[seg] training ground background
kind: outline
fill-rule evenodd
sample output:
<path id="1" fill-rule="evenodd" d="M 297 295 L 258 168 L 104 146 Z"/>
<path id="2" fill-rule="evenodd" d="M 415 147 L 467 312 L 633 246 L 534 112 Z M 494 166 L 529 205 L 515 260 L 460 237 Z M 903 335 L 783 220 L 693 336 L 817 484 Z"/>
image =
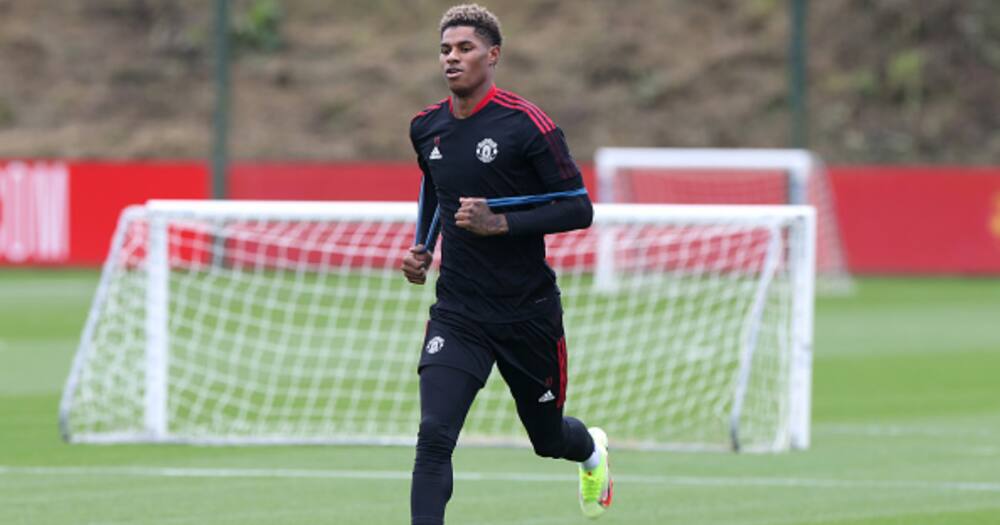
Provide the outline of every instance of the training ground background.
<path id="1" fill-rule="evenodd" d="M 806 451 L 775 455 L 739 455 L 727 453 L 662 453 L 615 451 L 616 498 L 602 524 L 819 524 L 828 525 L 907 524 L 1000 524 L 1000 279 L 943 279 L 861 278 L 853 295 L 817 299 L 812 448 Z M 67 445 L 60 440 L 56 416 L 59 397 L 98 278 L 96 270 L 4 270 L 0 272 L 0 524 L 172 524 L 399 524 L 407 522 L 412 449 L 405 447 L 203 447 L 144 445 Z M 577 508 L 574 465 L 536 458 L 526 449 L 458 448 L 455 455 L 456 485 L 448 513 L 448 524 L 558 525 L 584 523 Z"/>

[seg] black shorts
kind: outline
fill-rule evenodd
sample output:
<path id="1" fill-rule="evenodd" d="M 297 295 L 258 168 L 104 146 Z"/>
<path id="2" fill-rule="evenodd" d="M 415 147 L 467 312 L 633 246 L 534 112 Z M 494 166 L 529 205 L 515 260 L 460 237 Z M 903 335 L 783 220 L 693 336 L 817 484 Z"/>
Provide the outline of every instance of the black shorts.
<path id="1" fill-rule="evenodd" d="M 484 385 L 495 362 L 517 402 L 552 406 L 561 409 L 565 401 L 567 381 L 567 357 L 561 308 L 552 308 L 552 312 L 540 318 L 508 323 L 485 323 L 469 319 L 455 313 L 433 309 L 428 323 L 418 370 L 428 366 L 444 366 L 462 370 L 474 376 Z"/>

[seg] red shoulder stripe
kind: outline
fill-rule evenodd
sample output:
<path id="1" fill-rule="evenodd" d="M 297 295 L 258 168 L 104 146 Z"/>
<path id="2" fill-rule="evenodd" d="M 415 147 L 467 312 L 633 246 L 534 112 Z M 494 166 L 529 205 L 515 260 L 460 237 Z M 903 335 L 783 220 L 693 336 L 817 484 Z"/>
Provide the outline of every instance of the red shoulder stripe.
<path id="1" fill-rule="evenodd" d="M 523 98 L 515 95 L 509 92 L 502 92 L 499 96 L 505 101 L 515 106 L 523 108 L 526 112 L 530 112 L 535 118 L 547 128 L 550 127 L 555 127 L 551 120 L 539 108 Z"/>
<path id="2" fill-rule="evenodd" d="M 430 105 L 426 107 L 412 118 L 415 119 L 423 116 L 440 108 L 442 104 L 444 104 L 450 100 L 446 98 L 434 104 Z"/>
<path id="3" fill-rule="evenodd" d="M 534 111 L 542 118 L 542 120 L 547 122 L 554 127 L 556 126 L 548 115 L 536 105 L 532 102 L 525 98 L 512 92 L 508 91 L 504 93 L 510 99 L 521 103 L 532 109 Z"/>
<path id="4" fill-rule="evenodd" d="M 551 133 L 555 128 L 551 121 L 546 122 L 542 117 L 535 112 L 529 107 L 517 102 L 512 102 L 500 97 L 495 97 L 493 100 L 502 106 L 518 110 L 526 114 L 543 134 Z"/>
<path id="5" fill-rule="evenodd" d="M 556 126 L 539 108 L 519 97 L 511 97 L 507 92 L 499 92 L 493 101 L 502 106 L 521 111 L 527 115 L 541 132 L 548 145 L 549 149 L 555 160 L 558 169 L 562 178 L 569 179 L 576 175 L 576 170 L 563 140 L 555 134 Z"/>
<path id="6" fill-rule="evenodd" d="M 514 108 L 519 109 L 531 116 L 537 127 L 544 133 L 548 133 L 555 129 L 555 124 L 543 114 L 536 109 L 522 102 L 516 102 L 508 99 L 504 99 L 504 102 Z"/>
<path id="7" fill-rule="evenodd" d="M 526 99 L 508 91 L 501 91 L 500 94 L 505 97 L 506 100 L 523 106 L 531 110 L 538 118 L 541 122 L 546 123 L 548 127 L 553 128 L 557 127 L 548 115 L 534 104 Z"/>
<path id="8" fill-rule="evenodd" d="M 499 97 L 494 97 L 493 101 L 501 106 L 520 111 L 528 116 L 539 130 L 544 134 L 546 131 L 546 127 L 543 123 L 539 121 L 537 117 L 525 107 L 503 100 Z"/>

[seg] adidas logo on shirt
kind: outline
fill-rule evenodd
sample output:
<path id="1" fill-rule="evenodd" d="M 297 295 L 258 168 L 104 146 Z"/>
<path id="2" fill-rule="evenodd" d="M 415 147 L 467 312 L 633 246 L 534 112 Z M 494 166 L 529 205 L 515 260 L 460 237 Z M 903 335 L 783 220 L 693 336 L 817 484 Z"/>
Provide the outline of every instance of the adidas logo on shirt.
<path id="1" fill-rule="evenodd" d="M 429 156 L 430 161 L 431 160 L 437 160 L 443 158 L 437 146 L 435 146 Z"/>
<path id="2" fill-rule="evenodd" d="M 547 390 L 538 400 L 539 403 L 543 403 L 553 401 L 556 399 L 551 390 Z"/>

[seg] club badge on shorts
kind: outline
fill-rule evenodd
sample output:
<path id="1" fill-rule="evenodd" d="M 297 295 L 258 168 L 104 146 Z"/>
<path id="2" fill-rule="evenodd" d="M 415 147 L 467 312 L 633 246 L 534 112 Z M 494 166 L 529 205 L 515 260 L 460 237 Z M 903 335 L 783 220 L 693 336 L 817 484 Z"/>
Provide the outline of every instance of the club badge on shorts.
<path id="1" fill-rule="evenodd" d="M 485 138 L 477 144 L 476 151 L 477 158 L 484 163 L 490 163 L 495 159 L 498 153 L 498 145 L 492 138 Z"/>
<path id="2" fill-rule="evenodd" d="M 426 343 L 425 350 L 428 354 L 436 354 L 443 348 L 445 340 L 440 336 L 435 336 Z"/>

